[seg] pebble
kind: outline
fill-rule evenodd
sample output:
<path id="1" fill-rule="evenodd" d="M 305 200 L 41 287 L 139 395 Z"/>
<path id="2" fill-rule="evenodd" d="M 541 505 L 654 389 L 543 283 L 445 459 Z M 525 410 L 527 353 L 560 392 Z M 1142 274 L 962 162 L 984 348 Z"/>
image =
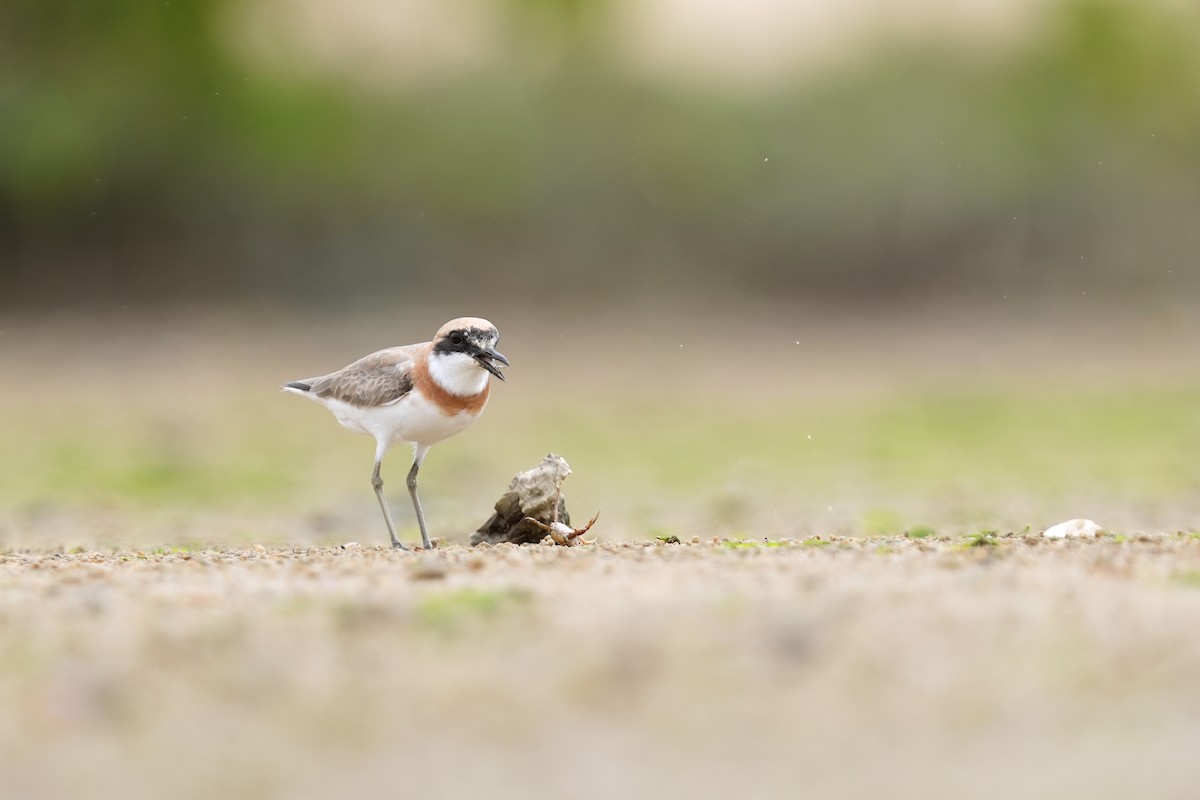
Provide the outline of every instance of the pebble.
<path id="1" fill-rule="evenodd" d="M 1083 537 L 1094 537 L 1103 532 L 1102 527 L 1094 521 L 1087 519 L 1074 519 L 1055 525 L 1045 530 L 1043 538 L 1056 539 Z"/>

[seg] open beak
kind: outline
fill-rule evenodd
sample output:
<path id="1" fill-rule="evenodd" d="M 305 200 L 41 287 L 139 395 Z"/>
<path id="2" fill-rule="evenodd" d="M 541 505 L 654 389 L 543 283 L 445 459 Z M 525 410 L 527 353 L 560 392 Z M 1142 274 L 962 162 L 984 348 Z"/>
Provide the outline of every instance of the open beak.
<path id="1" fill-rule="evenodd" d="M 474 357 L 480 366 L 502 381 L 506 380 L 500 369 L 496 366 L 496 362 L 503 363 L 506 367 L 510 365 L 508 360 L 504 355 L 491 348 L 478 352 Z"/>

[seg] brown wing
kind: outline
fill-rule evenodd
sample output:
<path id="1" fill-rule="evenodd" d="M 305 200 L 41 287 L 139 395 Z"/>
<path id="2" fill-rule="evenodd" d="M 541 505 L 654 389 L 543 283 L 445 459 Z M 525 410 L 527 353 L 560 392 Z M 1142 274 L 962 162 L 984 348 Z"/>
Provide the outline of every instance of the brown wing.
<path id="1" fill-rule="evenodd" d="M 382 350 L 367 356 L 340 370 L 312 381 L 310 391 L 317 396 L 334 398 L 358 407 L 371 407 L 387 405 L 401 399 L 413 389 L 412 368 L 415 355 L 423 345 L 411 345 Z"/>

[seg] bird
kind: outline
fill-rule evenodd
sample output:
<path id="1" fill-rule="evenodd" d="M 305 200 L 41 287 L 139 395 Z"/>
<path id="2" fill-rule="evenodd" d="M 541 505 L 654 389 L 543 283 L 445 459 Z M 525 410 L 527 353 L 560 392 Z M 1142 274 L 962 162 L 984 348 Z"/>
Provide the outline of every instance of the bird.
<path id="1" fill-rule="evenodd" d="M 495 349 L 500 336 L 496 327 L 484 318 L 462 317 L 448 321 L 438 331 L 432 341 L 381 349 L 327 375 L 287 382 L 280 390 L 302 395 L 326 407 L 344 428 L 374 437 L 376 448 L 371 482 L 385 520 L 393 549 L 408 550 L 399 540 L 383 490 L 381 463 L 389 448 L 398 443 L 409 443 L 413 449 L 413 463 L 406 479 L 425 550 L 433 549 L 417 490 L 417 475 L 430 447 L 461 432 L 480 416 L 489 398 L 492 376 L 504 382 L 505 376 L 498 365 L 511 366 L 507 358 Z"/>

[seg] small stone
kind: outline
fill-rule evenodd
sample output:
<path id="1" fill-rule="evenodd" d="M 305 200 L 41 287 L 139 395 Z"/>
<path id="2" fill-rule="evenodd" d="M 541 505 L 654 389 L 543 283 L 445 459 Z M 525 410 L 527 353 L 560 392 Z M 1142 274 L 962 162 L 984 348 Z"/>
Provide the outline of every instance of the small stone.
<path id="1" fill-rule="evenodd" d="M 1043 534 L 1043 538 L 1056 539 L 1087 537 L 1094 537 L 1103 532 L 1102 527 L 1094 521 L 1086 519 L 1072 519 L 1046 529 Z"/>
<path id="2" fill-rule="evenodd" d="M 351 541 L 341 545 L 341 549 L 346 550 L 350 550 L 361 549 L 360 543 Z"/>

